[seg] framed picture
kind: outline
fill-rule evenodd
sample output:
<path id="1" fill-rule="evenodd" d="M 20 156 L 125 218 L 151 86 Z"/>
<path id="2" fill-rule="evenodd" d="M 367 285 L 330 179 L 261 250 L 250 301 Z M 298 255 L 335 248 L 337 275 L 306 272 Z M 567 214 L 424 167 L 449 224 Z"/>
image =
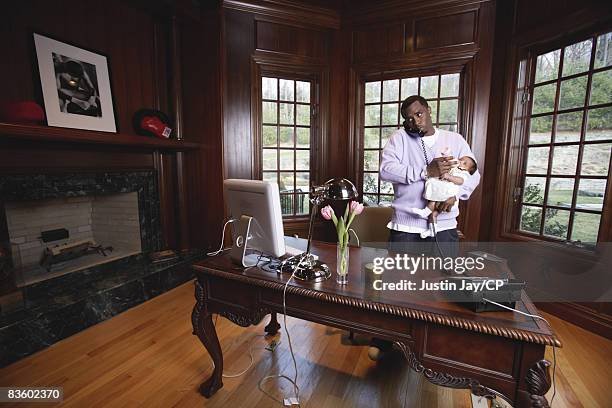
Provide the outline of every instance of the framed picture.
<path id="1" fill-rule="evenodd" d="M 117 132 L 114 108 L 111 91 L 109 69 L 106 56 L 93 52 L 35 33 L 34 40 L 41 84 L 48 126 L 52 126 L 111 132 Z"/>

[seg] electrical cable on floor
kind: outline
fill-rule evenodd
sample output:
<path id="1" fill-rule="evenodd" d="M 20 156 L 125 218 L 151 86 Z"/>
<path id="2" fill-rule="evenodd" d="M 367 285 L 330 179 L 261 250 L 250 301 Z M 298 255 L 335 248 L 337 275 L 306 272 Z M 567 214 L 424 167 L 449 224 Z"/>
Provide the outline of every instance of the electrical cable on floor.
<path id="1" fill-rule="evenodd" d="M 538 315 L 529 314 L 513 308 L 504 305 L 490 300 L 485 298 L 482 299 L 487 302 L 497 306 L 520 314 L 526 316 L 534 318 L 543 320 L 549 327 L 552 327 L 550 323 L 544 318 Z M 552 346 L 553 356 L 553 374 L 552 378 L 553 386 L 553 394 L 550 401 L 549 405 L 551 408 L 556 394 L 556 385 L 555 381 L 556 367 L 556 351 L 554 346 Z"/>
<path id="2" fill-rule="evenodd" d="M 215 256 L 229 249 L 231 249 L 231 247 L 225 248 L 223 248 L 224 242 L 225 232 L 227 225 L 236 221 L 238 220 L 234 219 L 230 219 L 225 222 L 225 223 L 223 227 L 221 241 L 219 249 L 216 251 L 210 252 L 206 254 L 209 256 Z"/>
<path id="3" fill-rule="evenodd" d="M 292 274 L 285 284 L 283 292 L 283 309 L 284 329 L 287 336 L 290 351 L 294 367 L 295 373 L 294 379 L 282 374 L 271 375 L 263 377 L 258 383 L 258 387 L 260 391 L 268 396 L 272 399 L 284 405 L 287 405 L 286 400 L 282 401 L 263 389 L 262 384 L 270 379 L 283 378 L 292 383 L 294 387 L 295 396 L 293 400 L 289 405 L 296 405 L 300 406 L 299 399 L 299 387 L 297 383 L 298 377 L 297 363 L 295 357 L 290 336 L 288 329 L 286 315 L 287 317 L 286 306 L 286 292 L 289 284 L 296 274 L 301 268 L 302 264 L 306 258 L 306 254 L 303 254 L 300 260 L 296 266 Z"/>

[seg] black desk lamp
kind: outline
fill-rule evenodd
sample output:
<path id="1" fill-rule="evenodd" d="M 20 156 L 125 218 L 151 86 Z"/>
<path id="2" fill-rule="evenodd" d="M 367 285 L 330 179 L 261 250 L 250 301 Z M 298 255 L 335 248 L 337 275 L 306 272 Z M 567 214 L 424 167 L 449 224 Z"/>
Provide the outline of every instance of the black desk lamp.
<path id="1" fill-rule="evenodd" d="M 283 262 L 281 268 L 281 272 L 294 274 L 295 278 L 302 280 L 319 282 L 329 278 L 331 274 L 327 265 L 315 259 L 310 252 L 313 222 L 319 207 L 325 200 L 349 200 L 357 197 L 358 193 L 353 183 L 346 179 L 342 178 L 334 178 L 319 186 L 313 187 L 310 196 L 310 201 L 313 205 L 310 218 L 307 249 L 304 253 L 290 257 Z"/>

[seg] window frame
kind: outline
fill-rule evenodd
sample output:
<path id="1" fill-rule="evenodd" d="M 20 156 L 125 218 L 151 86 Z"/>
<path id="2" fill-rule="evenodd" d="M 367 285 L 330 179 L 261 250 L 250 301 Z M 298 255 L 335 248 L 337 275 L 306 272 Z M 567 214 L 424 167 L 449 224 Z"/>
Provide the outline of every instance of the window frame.
<path id="1" fill-rule="evenodd" d="M 598 240 L 594 248 L 571 242 L 571 237 L 575 213 L 592 213 L 576 207 L 578 184 L 581 178 L 580 169 L 585 146 L 596 144 L 611 144 L 612 139 L 600 141 L 585 141 L 588 113 L 592 109 L 612 107 L 612 101 L 602 104 L 590 104 L 592 75 L 604 71 L 612 71 L 612 67 L 594 68 L 596 40 L 598 36 L 612 31 L 612 26 L 588 30 L 547 41 L 545 40 L 516 47 L 516 57 L 510 74 L 511 82 L 509 89 L 506 121 L 508 140 L 506 147 L 506 175 L 500 174 L 501 188 L 497 195 L 504 194 L 505 201 L 500 234 L 500 238 L 522 241 L 542 242 L 553 248 L 573 248 L 583 255 L 588 256 L 597 250 L 597 243 L 608 242 L 612 236 L 612 209 L 609 204 L 612 199 L 612 155 L 609 164 L 607 176 L 585 176 L 589 178 L 606 180 L 606 184 L 598 233 Z M 547 182 L 542 203 L 542 214 L 539 233 L 532 233 L 520 230 L 521 214 L 526 178 L 531 176 L 527 169 L 530 130 L 532 115 L 552 117 L 550 142 L 544 143 L 535 143 L 530 146 L 549 147 L 547 170 L 545 174 L 537 174 Z M 595 39 L 591 53 L 588 69 L 582 72 L 563 76 L 563 48 L 590 39 Z M 587 77 L 585 96 L 585 103 L 579 107 L 559 109 L 560 88 L 563 81 L 583 76 Z M 580 140 L 572 142 L 554 142 L 558 113 L 567 113 L 582 112 L 582 120 L 580 130 Z M 574 174 L 560 177 L 551 173 L 554 156 L 554 146 L 578 146 L 578 156 Z M 566 240 L 544 235 L 545 210 L 550 207 L 570 211 Z M 547 204 L 550 179 L 565 178 L 575 181 L 570 207 L 563 207 Z M 535 79 L 538 56 L 548 53 L 560 49 L 559 73 L 555 79 L 543 80 L 536 84 Z M 532 114 L 534 101 L 534 88 L 555 83 L 555 94 L 553 111 Z"/>
<path id="2" fill-rule="evenodd" d="M 327 132 L 325 124 L 327 119 L 324 109 L 328 103 L 322 90 L 327 84 L 327 77 L 320 66 L 307 64 L 293 65 L 279 61 L 260 58 L 254 58 L 252 66 L 252 91 L 251 116 L 254 152 L 253 169 L 253 178 L 263 180 L 263 144 L 262 89 L 261 82 L 263 77 L 272 77 L 280 79 L 287 79 L 297 81 L 311 81 L 311 100 L 310 105 L 312 110 L 310 124 L 311 129 L 309 182 L 311 186 L 320 183 L 321 174 L 325 174 L 326 166 L 322 160 Z M 313 205 L 310 202 L 307 214 L 289 215 L 283 215 L 283 219 L 286 229 L 299 231 L 309 220 Z"/>

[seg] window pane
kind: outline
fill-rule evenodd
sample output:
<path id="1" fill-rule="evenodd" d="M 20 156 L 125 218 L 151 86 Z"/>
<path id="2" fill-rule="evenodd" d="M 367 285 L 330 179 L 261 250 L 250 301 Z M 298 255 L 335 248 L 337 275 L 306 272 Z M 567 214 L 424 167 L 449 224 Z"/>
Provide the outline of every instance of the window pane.
<path id="1" fill-rule="evenodd" d="M 306 125 L 306 126 L 310 125 L 310 105 L 296 105 L 296 124 L 301 125 Z"/>
<path id="2" fill-rule="evenodd" d="M 296 101 L 299 102 L 304 102 L 309 103 L 310 101 L 310 82 L 296 81 Z"/>
<path id="3" fill-rule="evenodd" d="M 297 172 L 296 175 L 296 188 L 298 192 L 305 192 L 305 193 L 309 192 L 310 186 L 309 172 Z"/>
<path id="4" fill-rule="evenodd" d="M 399 108 L 398 104 L 393 103 L 391 104 L 386 104 L 382 105 L 382 125 L 398 125 Z"/>
<path id="5" fill-rule="evenodd" d="M 527 167 L 526 172 L 532 174 L 546 174 L 547 172 L 549 156 L 549 147 L 529 147 L 528 152 Z"/>
<path id="6" fill-rule="evenodd" d="M 285 124 L 293 124 L 294 122 L 294 106 L 293 104 L 289 104 L 281 103 L 280 106 L 280 123 Z"/>
<path id="7" fill-rule="evenodd" d="M 430 76 L 426 77 L 421 77 L 421 88 L 420 95 L 427 99 L 432 98 L 438 98 L 438 76 Z"/>
<path id="8" fill-rule="evenodd" d="M 296 169 L 299 170 L 310 170 L 310 151 L 308 150 L 297 150 L 296 153 Z"/>
<path id="9" fill-rule="evenodd" d="M 276 147 L 277 145 L 277 127 L 275 126 L 270 126 L 264 125 L 263 128 L 263 138 L 263 146 L 266 147 Z"/>
<path id="10" fill-rule="evenodd" d="M 285 215 L 293 215 L 294 211 L 294 195 L 290 194 L 281 194 L 280 197 L 282 214 Z"/>
<path id="11" fill-rule="evenodd" d="M 547 204 L 555 206 L 571 207 L 572 203 L 572 199 L 574 187 L 574 179 L 562 178 L 551 178 L 547 201 Z"/>
<path id="12" fill-rule="evenodd" d="M 444 100 L 440 101 L 440 114 L 439 121 L 440 123 L 453 122 L 457 122 L 458 100 L 454 99 L 455 100 Z"/>
<path id="13" fill-rule="evenodd" d="M 378 173 L 364 173 L 364 192 L 367 193 L 377 193 L 378 191 Z"/>
<path id="14" fill-rule="evenodd" d="M 370 106 L 365 106 L 365 126 L 376 126 L 380 125 L 380 105 L 368 105 Z"/>
<path id="15" fill-rule="evenodd" d="M 379 171 L 379 150 L 369 151 L 365 150 L 367 151 L 364 151 L 364 159 L 363 170 L 366 171 Z"/>
<path id="16" fill-rule="evenodd" d="M 418 78 L 405 78 L 401 80 L 401 99 L 403 100 L 410 96 L 419 94 L 418 93 Z"/>
<path id="17" fill-rule="evenodd" d="M 278 173 L 274 172 L 264 172 L 263 175 L 263 181 L 269 181 L 278 184 Z"/>
<path id="18" fill-rule="evenodd" d="M 297 140 L 297 147 L 304 148 L 309 148 L 310 146 L 310 128 L 304 128 L 298 127 L 296 128 Z"/>
<path id="19" fill-rule="evenodd" d="M 294 147 L 294 129 L 293 127 L 289 127 L 281 126 L 280 129 L 280 136 L 279 134 L 280 142 L 280 146 L 283 147 Z"/>
<path id="20" fill-rule="evenodd" d="M 273 123 L 273 124 L 277 123 L 277 103 L 271 102 L 263 102 L 262 104 L 263 120 L 264 123 Z"/>
<path id="21" fill-rule="evenodd" d="M 365 85 L 365 103 L 380 102 L 381 98 L 381 81 L 375 82 L 367 82 Z"/>
<path id="22" fill-rule="evenodd" d="M 569 222 L 570 211 L 565 210 L 553 209 L 546 209 L 546 214 L 544 224 L 544 229 L 543 234 L 545 235 L 562 239 L 566 239 L 568 230 Z"/>
<path id="23" fill-rule="evenodd" d="M 607 176 L 612 145 L 608 143 L 606 144 L 592 144 L 584 146 L 581 168 L 581 175 L 592 175 Z"/>
<path id="24" fill-rule="evenodd" d="M 592 109 L 588 111 L 587 128 L 585 140 L 603 140 L 612 139 L 612 107 L 608 107 L 606 108 Z"/>
<path id="25" fill-rule="evenodd" d="M 580 107 L 584 106 L 586 93 L 587 75 L 568 80 L 562 81 L 560 89 L 559 110 Z"/>
<path id="26" fill-rule="evenodd" d="M 380 192 L 384 194 L 393 194 L 393 187 L 391 183 L 383 181 L 381 181 L 380 186 Z"/>
<path id="27" fill-rule="evenodd" d="M 605 194 L 607 180 L 580 179 L 578 191 L 577 195 L 576 208 L 601 211 L 603 210 L 603 205 Z"/>
<path id="28" fill-rule="evenodd" d="M 392 134 L 398 130 L 397 126 L 392 126 L 394 127 L 387 127 L 381 128 L 381 146 L 384 148 Z"/>
<path id="29" fill-rule="evenodd" d="M 612 65 L 612 32 L 606 34 L 600 35 L 597 39 L 596 51 L 595 60 L 595 69 L 604 67 Z"/>
<path id="30" fill-rule="evenodd" d="M 591 90 L 590 103 L 591 105 L 602 104 L 612 102 L 612 70 L 605 70 L 607 71 L 600 72 L 593 74 L 592 79 Z"/>
<path id="31" fill-rule="evenodd" d="M 576 174 L 576 169 L 578 157 L 579 145 L 574 145 L 572 146 L 556 146 L 553 151 L 553 160 L 551 174 L 556 175 L 572 175 Z"/>
<path id="32" fill-rule="evenodd" d="M 576 212 L 574 215 L 573 226 L 571 240 L 574 241 L 580 241 L 586 243 L 596 243 L 597 241 L 601 215 L 597 214 L 593 214 Z"/>
<path id="33" fill-rule="evenodd" d="M 383 102 L 392 101 L 399 101 L 399 80 L 387 80 L 383 82 Z"/>
<path id="34" fill-rule="evenodd" d="M 436 100 L 432 101 L 428 101 L 429 106 L 431 109 L 431 118 L 433 123 L 437 124 L 438 122 L 437 118 L 438 106 L 438 101 Z"/>
<path id="35" fill-rule="evenodd" d="M 277 170 L 277 150 L 273 149 L 264 149 L 263 152 L 263 170 Z"/>
<path id="36" fill-rule="evenodd" d="M 526 177 L 523 192 L 523 203 L 534 204 L 543 204 L 543 201 L 546 183 L 546 177 Z"/>
<path id="37" fill-rule="evenodd" d="M 375 195 L 364 195 L 364 204 L 367 206 L 377 206 L 378 204 L 378 197 Z"/>
<path id="38" fill-rule="evenodd" d="M 281 79 L 279 84 L 280 86 L 280 100 L 287 101 L 293 101 L 294 99 L 294 81 L 292 80 L 287 80 Z"/>
<path id="39" fill-rule="evenodd" d="M 292 150 L 281 150 L 279 151 L 280 157 L 280 169 L 283 170 L 293 170 L 294 168 L 294 151 Z"/>
<path id="40" fill-rule="evenodd" d="M 532 113 L 536 114 L 539 113 L 552 112 L 554 108 L 555 97 L 556 93 L 556 84 L 552 83 L 554 84 L 550 84 L 534 88 L 533 95 L 533 104 Z"/>
<path id="41" fill-rule="evenodd" d="M 539 234 L 540 230 L 540 226 L 542 214 L 542 210 L 541 208 L 526 206 L 522 206 L 520 226 L 520 230 L 534 233 Z"/>
<path id="42" fill-rule="evenodd" d="M 589 69 L 592 47 L 592 41 L 591 39 L 565 47 L 563 65 L 563 71 L 562 75 L 566 76 L 587 71 Z"/>
<path id="43" fill-rule="evenodd" d="M 309 206 L 308 195 L 306 194 L 298 194 L 296 197 L 297 206 L 296 211 L 296 215 L 301 215 L 310 213 L 309 212 Z"/>
<path id="44" fill-rule="evenodd" d="M 457 74 L 449 74 L 441 76 L 441 82 L 440 97 L 453 97 L 459 95 L 459 86 L 460 76 L 457 72 Z"/>
<path id="45" fill-rule="evenodd" d="M 277 78 L 272 78 L 262 77 L 262 95 L 263 99 L 277 99 Z"/>
<path id="46" fill-rule="evenodd" d="M 549 143 L 551 139 L 552 123 L 552 116 L 545 116 L 541 117 L 531 118 L 530 127 L 529 144 Z"/>
<path id="47" fill-rule="evenodd" d="M 364 147 L 367 148 L 378 148 L 379 146 L 379 141 L 380 129 L 378 128 L 365 128 L 364 133 Z"/>
<path id="48" fill-rule="evenodd" d="M 280 182 L 279 183 L 279 188 L 281 192 L 284 191 L 293 191 L 294 189 L 294 173 L 290 172 L 286 172 L 284 173 L 279 173 Z"/>
<path id="49" fill-rule="evenodd" d="M 394 197 L 393 195 L 382 195 L 384 196 L 379 196 L 379 205 L 381 206 L 388 207 L 392 204 Z"/>
<path id="50" fill-rule="evenodd" d="M 555 143 L 562 142 L 575 142 L 580 141 L 581 127 L 582 127 L 583 111 L 575 112 L 557 115 L 557 123 L 555 139 Z"/>
<path id="51" fill-rule="evenodd" d="M 440 129 L 449 130 L 447 131 L 457 132 L 457 125 L 455 124 L 446 124 L 444 125 L 440 125 L 438 126 Z"/>
<path id="52" fill-rule="evenodd" d="M 560 50 L 556 50 L 545 54 L 538 56 L 536 64 L 536 68 L 535 83 L 543 82 L 557 78 L 559 69 Z"/>

